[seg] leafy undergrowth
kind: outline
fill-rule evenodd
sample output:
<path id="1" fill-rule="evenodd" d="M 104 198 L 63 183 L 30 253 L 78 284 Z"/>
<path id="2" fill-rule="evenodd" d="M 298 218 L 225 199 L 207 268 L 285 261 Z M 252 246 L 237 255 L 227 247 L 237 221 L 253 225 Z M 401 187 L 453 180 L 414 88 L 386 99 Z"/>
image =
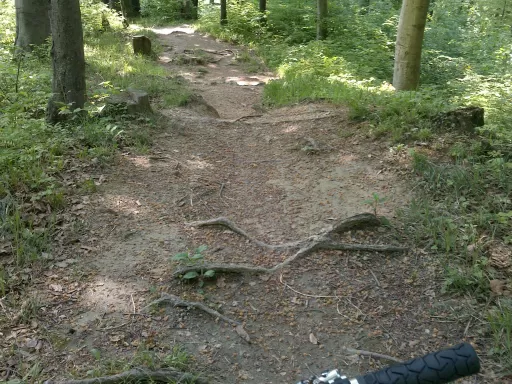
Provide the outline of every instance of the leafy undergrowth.
<path id="1" fill-rule="evenodd" d="M 421 88 L 416 92 L 395 92 L 391 85 L 394 48 L 400 2 L 379 0 L 364 8 L 357 1 L 330 4 L 329 39 L 315 42 L 315 2 L 269 2 L 264 24 L 255 2 L 233 3 L 228 6 L 229 24 L 219 26 L 217 7 L 205 7 L 199 21 L 199 28 L 219 38 L 243 44 L 257 51 L 281 77 L 265 86 L 265 101 L 271 105 L 282 105 L 311 100 L 325 100 L 350 106 L 351 118 L 362 122 L 372 137 L 391 140 L 410 160 L 413 171 L 415 199 L 400 214 L 403 226 L 418 246 L 438 254 L 440 261 L 445 267 L 445 291 L 451 294 L 468 296 L 484 302 L 490 299 L 494 305 L 487 314 L 488 336 L 494 340 L 494 349 L 488 352 L 496 357 L 496 371 L 506 373 L 512 371 L 512 298 L 512 200 L 512 91 L 510 31 L 504 24 L 511 16 L 498 4 L 484 2 L 462 3 L 451 0 L 435 1 L 426 31 L 422 61 Z M 472 135 L 462 132 L 448 132 L 435 126 L 434 117 L 441 112 L 472 105 L 485 107 L 485 125 Z"/>
<path id="2" fill-rule="evenodd" d="M 88 176 L 89 170 L 110 165 L 120 148 L 127 148 L 132 151 L 145 152 L 151 144 L 151 133 L 159 127 L 157 117 L 128 117 L 124 112 L 104 113 L 105 99 L 129 87 L 145 90 L 149 93 L 154 105 L 176 105 L 188 96 L 188 92 L 179 80 L 172 77 L 155 60 L 132 55 L 129 36 L 142 31 L 132 28 L 124 29 L 120 18 L 102 4 L 91 0 L 81 2 L 84 29 L 88 96 L 87 117 L 72 115 L 67 123 L 50 126 L 45 123 L 45 107 L 51 92 L 51 63 L 49 57 L 49 44 L 22 55 L 14 55 L 15 20 L 14 1 L 8 2 L 0 9 L 0 255 L 0 302 L 3 309 L 16 316 L 0 316 L 0 329 L 8 322 L 24 322 L 32 316 L 30 300 L 23 301 L 32 276 L 38 272 L 52 253 L 52 242 L 64 220 L 61 214 L 72 194 L 93 191 L 99 181 Z M 145 35 L 153 36 L 150 31 L 144 30 Z M 105 26 L 105 18 L 110 22 Z"/>

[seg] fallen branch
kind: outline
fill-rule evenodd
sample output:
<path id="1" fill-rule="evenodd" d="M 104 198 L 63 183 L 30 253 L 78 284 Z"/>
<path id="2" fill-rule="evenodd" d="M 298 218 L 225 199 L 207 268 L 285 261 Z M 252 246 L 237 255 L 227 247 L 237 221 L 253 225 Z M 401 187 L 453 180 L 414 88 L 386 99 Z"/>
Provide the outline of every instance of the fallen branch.
<path id="1" fill-rule="evenodd" d="M 135 368 L 115 375 L 76 380 L 68 380 L 54 381 L 48 380 L 43 383 L 46 384 L 102 384 L 135 383 L 143 381 L 148 382 L 158 382 L 167 383 L 172 380 L 178 382 L 191 382 L 199 384 L 208 384 L 208 381 L 190 373 L 186 373 L 170 369 L 163 369 L 155 371 L 144 370 Z"/>
<path id="2" fill-rule="evenodd" d="M 199 227 L 217 225 L 224 226 L 260 247 L 276 251 L 286 251 L 298 249 L 293 255 L 271 268 L 252 266 L 216 264 L 205 264 L 194 266 L 189 266 L 178 269 L 173 276 L 178 276 L 192 271 L 199 272 L 202 270 L 213 270 L 221 272 L 254 273 L 272 273 L 306 256 L 315 251 L 324 249 L 329 250 L 361 251 L 382 252 L 399 252 L 408 251 L 407 247 L 384 245 L 352 244 L 335 242 L 331 237 L 334 234 L 339 234 L 354 230 L 377 227 L 382 223 L 375 215 L 368 213 L 364 213 L 341 220 L 318 234 L 299 241 L 281 244 L 269 244 L 256 239 L 225 217 L 219 217 L 214 219 L 187 223 L 188 226 Z"/>

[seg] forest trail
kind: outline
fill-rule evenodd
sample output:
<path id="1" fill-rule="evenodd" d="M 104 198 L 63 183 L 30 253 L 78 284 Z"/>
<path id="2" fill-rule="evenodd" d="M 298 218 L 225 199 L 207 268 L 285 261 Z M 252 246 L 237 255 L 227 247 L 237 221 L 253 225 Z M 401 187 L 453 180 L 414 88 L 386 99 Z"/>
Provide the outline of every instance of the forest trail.
<path id="1" fill-rule="evenodd" d="M 364 202 L 374 193 L 387 198 L 378 211 L 396 224 L 393 213 L 409 199 L 404 168 L 399 155 L 390 152 L 388 143 L 372 141 L 359 126 L 349 120 L 345 107 L 310 102 L 267 111 L 262 104 L 263 84 L 276 75 L 267 72 L 247 50 L 199 34 L 187 26 L 155 30 L 165 51 L 159 56 L 162 64 L 188 81 L 196 96 L 184 107 L 160 111 L 163 128 L 155 132 L 154 145 L 148 154 L 123 153 L 115 167 L 92 176 L 101 183 L 96 193 L 75 198 L 73 212 L 87 223 L 77 230 L 39 290 L 48 296 L 47 340 L 54 353 L 47 356 L 57 376 L 71 372 L 83 377 L 86 371 L 99 364 L 91 350 L 101 351 L 101 361 L 129 358 L 143 347 L 164 354 L 177 343 L 195 356 L 194 370 L 223 383 L 291 383 L 324 369 L 337 367 L 352 375 L 387 362 L 347 354 L 343 347 L 363 349 L 404 359 L 460 341 L 466 324 L 441 320 L 445 308 L 456 308 L 457 303 L 438 301 L 439 283 L 435 278 L 436 269 L 426 253 L 414 249 L 405 254 L 326 251 L 317 252 L 283 270 L 282 275 L 267 277 L 218 274 L 201 288 L 195 283 L 185 283 L 171 276 L 176 265 L 168 260 L 175 254 L 204 245 L 209 247 L 204 253 L 206 261 L 273 266 L 287 255 L 260 249 L 224 227 L 192 228 L 184 223 L 226 216 L 259 240 L 274 243 L 294 241 L 316 233 L 336 220 L 370 210 Z M 252 341 L 244 341 L 231 326 L 196 309 L 179 309 L 166 306 L 147 315 L 139 311 L 158 296 L 161 291 L 209 305 L 230 318 L 242 322 Z M 344 240 L 355 243 L 409 245 L 397 229 L 380 228 L 374 232 L 353 231 Z"/>

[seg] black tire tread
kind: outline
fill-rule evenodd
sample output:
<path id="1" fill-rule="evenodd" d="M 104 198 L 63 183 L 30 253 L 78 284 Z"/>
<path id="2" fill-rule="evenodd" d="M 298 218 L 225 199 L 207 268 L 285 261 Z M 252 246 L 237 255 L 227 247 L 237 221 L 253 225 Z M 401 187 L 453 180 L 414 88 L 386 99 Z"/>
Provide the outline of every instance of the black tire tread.
<path id="1" fill-rule="evenodd" d="M 419 358 L 413 359 L 402 364 L 394 365 L 375 372 L 360 376 L 356 378 L 360 384 L 441 384 L 450 382 L 465 376 L 469 376 L 478 373 L 480 369 L 480 363 L 477 354 L 471 345 L 467 343 L 463 343 L 453 347 L 435 352 Z"/>

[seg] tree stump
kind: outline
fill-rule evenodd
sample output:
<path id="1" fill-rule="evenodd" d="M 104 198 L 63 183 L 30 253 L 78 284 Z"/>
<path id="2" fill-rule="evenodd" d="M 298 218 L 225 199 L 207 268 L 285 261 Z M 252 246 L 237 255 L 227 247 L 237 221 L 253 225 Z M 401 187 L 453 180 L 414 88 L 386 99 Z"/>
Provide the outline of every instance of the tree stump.
<path id="1" fill-rule="evenodd" d="M 442 129 L 463 132 L 463 133 L 474 134 L 476 127 L 480 127 L 484 125 L 484 108 L 480 107 L 473 106 L 469 107 L 466 107 L 446 112 L 440 113 L 433 118 L 433 122 L 436 127 Z"/>
<path id="2" fill-rule="evenodd" d="M 146 56 L 150 56 L 152 52 L 151 45 L 151 41 L 147 36 L 141 35 L 136 35 L 138 36 L 133 36 L 132 40 L 132 44 L 134 52 L 134 54 L 141 54 Z"/>
<path id="3" fill-rule="evenodd" d="M 133 89 L 128 89 L 127 91 L 131 98 L 131 99 L 127 104 L 127 112 L 130 114 L 148 114 L 152 113 L 152 109 L 150 104 L 149 97 L 148 93 L 144 91 Z"/>

